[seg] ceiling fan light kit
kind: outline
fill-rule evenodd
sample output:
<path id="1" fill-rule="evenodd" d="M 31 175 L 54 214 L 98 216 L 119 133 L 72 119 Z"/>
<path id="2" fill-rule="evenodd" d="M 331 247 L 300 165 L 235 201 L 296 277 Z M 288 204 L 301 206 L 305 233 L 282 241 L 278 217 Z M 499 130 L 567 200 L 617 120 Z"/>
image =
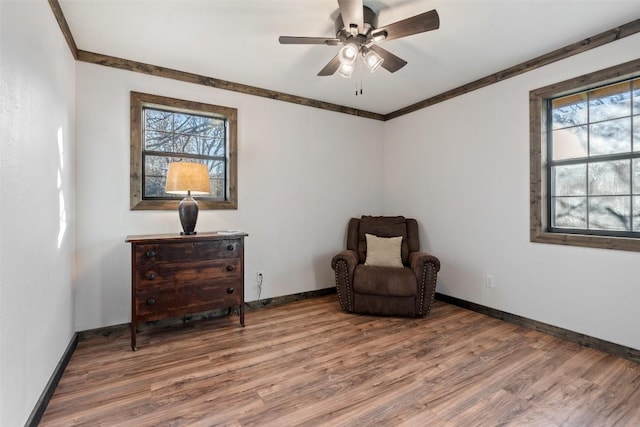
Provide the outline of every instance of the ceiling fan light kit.
<path id="1" fill-rule="evenodd" d="M 381 66 L 392 74 L 405 66 L 407 62 L 377 45 L 379 43 L 437 29 L 439 28 L 439 16 L 435 9 L 385 26 L 377 29 L 378 16 L 372 9 L 364 5 L 362 0 L 338 0 L 340 13 L 336 19 L 335 25 L 336 33 L 335 38 L 317 37 L 303 37 L 281 36 L 278 41 L 282 44 L 319 44 L 331 46 L 342 45 L 339 51 L 317 75 L 322 76 L 329 76 L 337 72 L 340 76 L 350 78 L 357 60 L 360 56 L 368 69 L 373 73 Z"/>

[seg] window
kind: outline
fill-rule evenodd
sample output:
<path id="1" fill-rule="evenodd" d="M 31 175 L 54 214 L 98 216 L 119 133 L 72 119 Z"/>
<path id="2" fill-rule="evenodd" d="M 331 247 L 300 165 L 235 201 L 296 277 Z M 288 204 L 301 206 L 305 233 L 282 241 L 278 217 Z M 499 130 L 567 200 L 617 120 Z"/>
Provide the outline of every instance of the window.
<path id="1" fill-rule="evenodd" d="M 203 163 L 208 167 L 211 186 L 211 196 L 197 196 L 200 209 L 237 209 L 237 110 L 232 108 L 180 100 L 135 92 L 131 92 L 131 165 L 130 169 L 131 201 L 131 209 L 176 209 L 182 197 L 164 193 L 168 163 L 175 161 L 187 161 Z"/>
<path id="2" fill-rule="evenodd" d="M 531 147 L 531 241 L 640 251 L 640 77 L 640 60 L 533 91 L 530 95 Z"/>

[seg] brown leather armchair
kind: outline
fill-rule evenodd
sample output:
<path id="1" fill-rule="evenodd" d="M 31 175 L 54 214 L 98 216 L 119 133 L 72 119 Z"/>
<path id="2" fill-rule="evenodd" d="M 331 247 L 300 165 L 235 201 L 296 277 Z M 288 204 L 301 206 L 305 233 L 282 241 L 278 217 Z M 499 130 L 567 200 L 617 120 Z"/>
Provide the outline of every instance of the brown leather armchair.
<path id="1" fill-rule="evenodd" d="M 400 216 L 390 217 L 381 217 L 363 216 L 359 219 L 355 218 L 350 219 L 347 234 L 347 249 L 334 256 L 331 264 L 335 274 L 337 290 L 341 307 L 344 311 L 352 313 L 425 317 L 430 311 L 435 294 L 437 274 L 440 268 L 440 263 L 437 257 L 419 251 L 418 225 L 416 220 Z M 367 234 L 385 238 L 402 236 L 400 252 L 401 266 L 395 267 L 367 265 L 367 238 Z"/>

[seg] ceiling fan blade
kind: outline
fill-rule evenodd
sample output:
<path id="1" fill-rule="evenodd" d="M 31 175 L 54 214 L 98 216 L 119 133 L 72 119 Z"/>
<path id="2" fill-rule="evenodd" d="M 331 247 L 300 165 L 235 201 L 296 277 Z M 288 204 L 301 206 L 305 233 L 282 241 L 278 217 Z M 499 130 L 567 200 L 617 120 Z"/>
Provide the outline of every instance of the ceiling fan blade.
<path id="1" fill-rule="evenodd" d="M 325 66 L 317 75 L 320 76 L 328 76 L 332 75 L 337 71 L 340 66 L 339 55 L 335 55 Z"/>
<path id="2" fill-rule="evenodd" d="M 305 37 L 283 36 L 279 36 L 279 44 L 312 44 L 335 45 L 339 44 L 340 40 L 336 38 L 316 37 Z"/>
<path id="3" fill-rule="evenodd" d="M 363 32 L 364 28 L 363 0 L 338 0 L 339 7 L 343 22 L 348 32 L 349 28 L 355 25 L 358 29 L 357 33 Z"/>
<path id="4" fill-rule="evenodd" d="M 387 70 L 392 73 L 396 72 L 407 64 L 407 62 L 388 51 L 376 45 L 371 45 L 370 48 L 372 50 L 382 57 L 384 60 L 381 66 Z"/>
<path id="5" fill-rule="evenodd" d="M 400 38 L 423 32 L 434 30 L 439 28 L 439 16 L 436 9 L 387 25 L 381 28 L 376 29 L 376 32 L 382 32 L 383 30 L 387 32 L 386 41 Z"/>

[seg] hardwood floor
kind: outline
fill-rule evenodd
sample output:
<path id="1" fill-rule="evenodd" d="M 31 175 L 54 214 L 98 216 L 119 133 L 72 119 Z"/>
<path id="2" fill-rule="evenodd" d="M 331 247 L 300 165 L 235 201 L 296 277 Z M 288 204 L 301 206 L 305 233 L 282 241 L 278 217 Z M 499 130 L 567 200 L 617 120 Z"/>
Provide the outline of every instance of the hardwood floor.
<path id="1" fill-rule="evenodd" d="M 138 335 L 138 352 L 130 351 L 128 335 L 80 342 L 42 419 L 41 426 L 287 426 L 291 425 L 478 426 L 510 425 L 519 426 L 640 426 L 640 365 L 636 363 L 438 301 L 429 317 L 422 319 L 390 318 L 344 314 L 339 309 L 336 294 L 255 311 L 247 311 L 245 328 L 239 327 L 235 316 L 193 323 L 185 326 L 147 330 Z"/>

